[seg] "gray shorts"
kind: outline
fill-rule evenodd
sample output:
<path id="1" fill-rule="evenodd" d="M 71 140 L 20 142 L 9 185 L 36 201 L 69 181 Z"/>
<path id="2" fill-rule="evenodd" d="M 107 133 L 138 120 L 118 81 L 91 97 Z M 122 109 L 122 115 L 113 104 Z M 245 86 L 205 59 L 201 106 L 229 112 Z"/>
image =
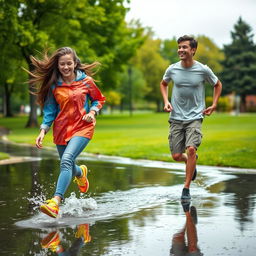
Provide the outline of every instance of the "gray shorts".
<path id="1" fill-rule="evenodd" d="M 196 120 L 189 122 L 180 121 L 176 120 L 172 120 L 170 119 L 169 121 L 170 125 L 169 142 L 170 150 L 172 154 L 179 153 L 184 153 L 187 147 L 191 146 L 196 148 L 197 149 L 201 143 L 202 139 L 202 135 L 201 128 L 203 119 Z"/>

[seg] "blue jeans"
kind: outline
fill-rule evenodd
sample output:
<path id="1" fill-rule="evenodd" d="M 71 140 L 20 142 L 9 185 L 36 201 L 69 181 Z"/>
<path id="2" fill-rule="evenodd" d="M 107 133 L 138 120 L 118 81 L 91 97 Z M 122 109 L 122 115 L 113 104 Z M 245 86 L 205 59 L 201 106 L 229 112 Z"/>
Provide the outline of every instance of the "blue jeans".
<path id="1" fill-rule="evenodd" d="M 80 167 L 75 164 L 75 160 L 76 158 L 83 150 L 87 145 L 89 143 L 90 139 L 84 137 L 76 136 L 72 138 L 71 139 L 67 145 L 56 145 L 60 158 L 61 162 L 60 163 L 60 174 L 58 178 L 56 190 L 54 194 L 54 196 L 59 196 L 63 199 L 66 191 L 73 177 L 76 176 L 80 177 L 82 175 L 82 171 Z"/>

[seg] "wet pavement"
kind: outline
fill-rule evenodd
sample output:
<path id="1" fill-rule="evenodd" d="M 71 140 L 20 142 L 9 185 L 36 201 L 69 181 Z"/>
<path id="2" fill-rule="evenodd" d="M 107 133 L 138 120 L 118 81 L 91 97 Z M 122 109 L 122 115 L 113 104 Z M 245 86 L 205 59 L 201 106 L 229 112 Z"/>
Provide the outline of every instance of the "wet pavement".
<path id="1" fill-rule="evenodd" d="M 58 169 L 59 161 L 55 150 L 46 150 L 38 151 L 36 148 L 0 143 L 0 151 L 16 156 L 28 157 L 30 161 L 5 165 L 0 165 L 0 255 L 95 255 L 114 256 L 118 255 L 139 256 L 151 255 L 155 256 L 174 255 L 229 255 L 254 256 L 256 251 L 256 216 L 255 212 L 256 192 L 256 179 L 255 170 L 241 170 L 229 168 L 216 168 L 204 166 L 198 166 L 198 177 L 191 187 L 192 200 L 190 204 L 181 204 L 180 195 L 184 178 L 184 166 L 160 162 L 100 156 L 96 157 L 83 154 L 78 158 L 78 164 L 84 163 L 89 167 L 90 191 L 85 195 L 80 195 L 75 184 L 71 184 L 67 192 L 65 201 L 61 208 L 61 216 L 57 219 L 51 219 L 38 211 L 38 205 L 46 198 L 50 198 L 53 192 L 58 175 Z"/>

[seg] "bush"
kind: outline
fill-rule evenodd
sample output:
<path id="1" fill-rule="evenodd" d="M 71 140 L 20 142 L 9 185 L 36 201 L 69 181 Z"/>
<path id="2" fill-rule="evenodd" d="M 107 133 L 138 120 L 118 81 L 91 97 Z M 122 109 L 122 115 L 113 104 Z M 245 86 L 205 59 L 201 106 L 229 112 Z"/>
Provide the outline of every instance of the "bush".
<path id="1" fill-rule="evenodd" d="M 256 106 L 247 106 L 246 109 L 247 112 L 256 112 Z"/>
<path id="2" fill-rule="evenodd" d="M 229 98 L 227 97 L 220 97 L 218 103 L 217 107 L 217 111 L 222 112 L 228 112 L 232 110 L 232 103 L 231 103 Z M 209 96 L 207 97 L 206 98 L 206 105 L 207 107 L 211 106 L 213 101 L 213 97 Z"/>

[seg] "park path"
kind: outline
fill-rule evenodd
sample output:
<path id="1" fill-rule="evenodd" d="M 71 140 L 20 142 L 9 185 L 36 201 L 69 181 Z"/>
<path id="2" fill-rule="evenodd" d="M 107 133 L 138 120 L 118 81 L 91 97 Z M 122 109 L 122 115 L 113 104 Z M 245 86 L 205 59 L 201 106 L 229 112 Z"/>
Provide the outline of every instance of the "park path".
<path id="1" fill-rule="evenodd" d="M 0 166 L 3 165 L 13 164 L 17 163 L 28 162 L 39 160 L 34 158 L 26 156 L 9 156 L 9 158 L 7 159 L 0 160 Z M 6 142 L 8 142 L 6 135 L 8 135 L 10 131 L 7 128 L 0 126 L 0 142 L 1 140 Z"/>
<path id="2" fill-rule="evenodd" d="M 9 134 L 9 130 L 7 128 L 0 126 L 0 137 L 4 136 L 5 135 Z"/>

